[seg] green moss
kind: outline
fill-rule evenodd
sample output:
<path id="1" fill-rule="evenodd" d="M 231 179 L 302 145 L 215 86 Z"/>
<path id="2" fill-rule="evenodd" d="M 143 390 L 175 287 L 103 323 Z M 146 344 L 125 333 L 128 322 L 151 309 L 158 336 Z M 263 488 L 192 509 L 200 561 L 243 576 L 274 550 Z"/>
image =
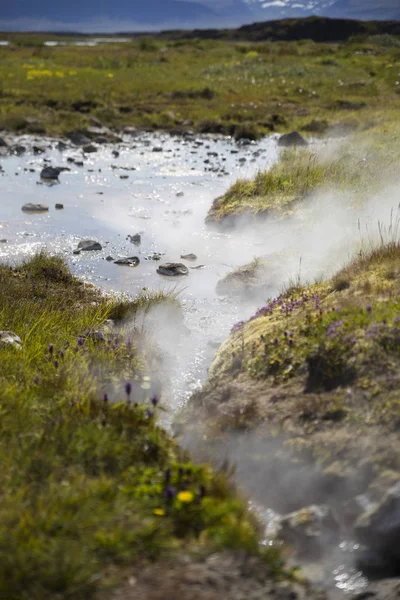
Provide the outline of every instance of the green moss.
<path id="1" fill-rule="evenodd" d="M 110 568 L 116 584 L 125 566 L 144 560 L 155 560 L 164 555 L 197 548 L 206 553 L 219 548 L 233 548 L 259 555 L 257 525 L 249 516 L 224 476 L 212 472 L 207 466 L 195 466 L 156 422 L 157 409 L 140 386 L 147 367 L 136 347 L 143 342 L 135 329 L 114 328 L 105 322 L 112 317 L 120 319 L 164 298 L 147 296 L 126 304 L 102 297 L 97 290 L 76 280 L 61 259 L 41 254 L 15 268 L 0 265 L 0 330 L 11 330 L 22 338 L 22 349 L 0 346 L 0 485 L 2 492 L 0 512 L 0 595 L 9 599 L 69 597 L 90 599 L 107 584 Z M 264 553 L 273 575 L 281 573 L 282 564 L 278 552 Z M 124 386 L 131 382 L 132 392 Z"/>

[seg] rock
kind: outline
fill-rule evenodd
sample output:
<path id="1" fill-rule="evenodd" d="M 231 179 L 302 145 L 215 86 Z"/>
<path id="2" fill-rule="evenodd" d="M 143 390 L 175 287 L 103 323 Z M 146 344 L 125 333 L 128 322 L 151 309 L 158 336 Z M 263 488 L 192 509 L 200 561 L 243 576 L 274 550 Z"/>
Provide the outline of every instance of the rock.
<path id="1" fill-rule="evenodd" d="M 100 243 L 96 241 L 92 240 L 84 240 L 80 242 L 79 241 L 78 248 L 76 249 L 83 251 L 98 251 L 102 250 L 102 247 Z"/>
<path id="2" fill-rule="evenodd" d="M 136 246 L 139 246 L 141 243 L 141 235 L 139 234 L 136 234 L 132 235 L 128 235 L 128 240 Z"/>
<path id="3" fill-rule="evenodd" d="M 45 153 L 46 149 L 42 147 L 34 145 L 32 148 L 33 152 L 35 155 L 39 155 Z"/>
<path id="4" fill-rule="evenodd" d="M 3 244 L 8 242 L 8 240 L 4 238 L 2 239 L 0 239 L 0 243 L 4 243 Z"/>
<path id="5" fill-rule="evenodd" d="M 93 153 L 97 152 L 97 147 L 92 144 L 86 144 L 88 145 L 84 145 L 83 148 L 82 147 L 84 153 Z"/>
<path id="6" fill-rule="evenodd" d="M 161 147 L 153 147 L 152 152 L 155 153 L 159 153 L 163 152 L 163 148 Z"/>
<path id="7" fill-rule="evenodd" d="M 55 205 L 55 209 L 60 210 L 64 209 L 64 205 L 60 203 L 56 203 Z"/>
<path id="8" fill-rule="evenodd" d="M 26 151 L 26 147 L 21 145 L 15 145 L 11 147 L 10 152 L 12 154 L 19 156 L 23 155 Z"/>
<path id="9" fill-rule="evenodd" d="M 140 261 L 138 257 L 130 257 L 128 258 L 123 258 L 119 259 L 116 261 L 114 261 L 114 264 L 122 266 L 136 267 L 139 265 Z"/>
<path id="10" fill-rule="evenodd" d="M 359 564 L 368 571 L 376 571 L 396 575 L 400 575 L 400 481 L 388 490 L 380 503 L 376 505 L 374 509 L 363 514 L 357 521 L 355 527 L 355 534 L 358 541 L 365 545 L 365 549 L 360 555 Z"/>
<path id="11" fill-rule="evenodd" d="M 308 143 L 297 131 L 293 131 L 293 132 L 285 134 L 280 137 L 278 141 L 278 146 L 282 147 L 286 147 L 307 146 Z"/>
<path id="12" fill-rule="evenodd" d="M 330 553 L 333 545 L 338 543 L 340 535 L 340 528 L 329 506 L 325 505 L 313 505 L 289 514 L 283 517 L 280 522 L 280 529 L 278 535 L 279 539 L 294 547 L 297 553 L 302 556 L 318 556 L 324 551 Z"/>
<path id="13" fill-rule="evenodd" d="M 66 135 L 74 145 L 79 146 L 84 146 L 91 143 L 89 142 L 91 141 L 83 132 L 77 131 L 73 131 Z"/>
<path id="14" fill-rule="evenodd" d="M 184 196 L 184 192 L 181 191 L 176 193 L 176 197 L 182 197 Z"/>
<path id="15" fill-rule="evenodd" d="M 115 150 L 112 150 L 112 155 L 114 158 L 118 158 L 120 155 L 119 151 Z"/>
<path id="16" fill-rule="evenodd" d="M 139 133 L 136 127 L 131 126 L 127 126 L 129 127 L 124 128 L 123 133 L 127 135 L 135 136 Z"/>
<path id="17" fill-rule="evenodd" d="M 190 254 L 182 255 L 180 257 L 181 259 L 188 260 L 192 261 L 197 260 L 197 256 L 194 254 L 192 253 L 188 253 Z"/>
<path id="18" fill-rule="evenodd" d="M 64 142 L 60 141 L 59 141 L 56 146 L 56 149 L 61 152 L 67 149 L 69 147 Z"/>
<path id="19" fill-rule="evenodd" d="M 11 346 L 17 348 L 15 349 L 20 349 L 22 346 L 22 342 L 19 336 L 18 336 L 14 333 L 10 331 L 0 331 L 0 346 Z"/>
<path id="20" fill-rule="evenodd" d="M 157 269 L 158 274 L 172 277 L 177 276 L 184 276 L 189 274 L 188 268 L 184 265 L 180 263 L 167 263 L 160 265 Z"/>
<path id="21" fill-rule="evenodd" d="M 28 203 L 24 205 L 23 204 L 22 211 L 27 212 L 37 213 L 42 212 L 46 212 L 50 209 L 47 205 L 39 203 Z"/>
<path id="22" fill-rule="evenodd" d="M 8 148 L 8 143 L 3 139 L 5 138 L 0 137 L 0 148 Z"/>
<path id="23" fill-rule="evenodd" d="M 145 257 L 145 260 L 160 261 L 163 255 L 163 254 L 155 252 L 155 253 L 152 254 Z"/>
<path id="24" fill-rule="evenodd" d="M 59 175 L 64 169 L 60 167 L 53 167 L 49 166 L 47 167 L 46 167 L 42 170 L 40 175 L 41 179 L 48 180 L 57 180 Z"/>
<path id="25" fill-rule="evenodd" d="M 400 598 L 400 578 L 391 578 L 373 582 L 365 589 L 354 596 L 350 596 L 349 600 L 395 600 Z"/>
<path id="26" fill-rule="evenodd" d="M 107 256 L 105 260 L 109 262 L 115 261 L 114 260 L 114 258 L 110 255 L 108 256 Z"/>

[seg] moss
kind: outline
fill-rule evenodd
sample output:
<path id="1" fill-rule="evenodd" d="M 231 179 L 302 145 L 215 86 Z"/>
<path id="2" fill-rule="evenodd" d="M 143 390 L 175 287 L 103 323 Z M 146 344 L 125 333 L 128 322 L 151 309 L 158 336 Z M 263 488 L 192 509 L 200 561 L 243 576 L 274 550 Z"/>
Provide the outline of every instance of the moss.
<path id="1" fill-rule="evenodd" d="M 0 266 L 0 329 L 14 331 L 22 339 L 22 348 L 0 346 L 0 410 L 1 414 L 0 479 L 2 498 L 0 513 L 0 595 L 9 599 L 69 597 L 90 599 L 109 584 L 109 573 L 113 572 L 113 583 L 117 586 L 127 566 L 195 550 L 206 555 L 218 549 L 239 549 L 251 555 L 264 556 L 273 577 L 283 574 L 282 563 L 277 551 L 260 553 L 258 546 L 258 526 L 234 491 L 227 478 L 204 465 L 196 465 L 157 424 L 156 415 L 160 408 L 160 398 L 153 398 L 140 387 L 147 372 L 146 364 L 137 348 L 143 345 L 140 332 L 131 324 L 104 327 L 110 317 L 121 319 L 164 299 L 159 295 L 142 297 L 133 302 L 121 303 L 102 296 L 94 287 L 85 285 L 73 277 L 62 260 L 42 253 L 16 267 Z"/>

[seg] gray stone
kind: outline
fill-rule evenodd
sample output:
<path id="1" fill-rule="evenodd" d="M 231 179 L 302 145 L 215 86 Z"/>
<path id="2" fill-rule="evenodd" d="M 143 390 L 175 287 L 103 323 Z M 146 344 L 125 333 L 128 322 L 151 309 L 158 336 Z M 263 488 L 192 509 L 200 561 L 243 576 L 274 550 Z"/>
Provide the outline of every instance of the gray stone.
<path id="1" fill-rule="evenodd" d="M 84 153 L 93 153 L 97 152 L 97 147 L 92 144 L 88 144 L 84 146 L 83 145 L 83 149 Z"/>
<path id="2" fill-rule="evenodd" d="M 0 137 L 0 147 L 6 148 L 8 147 L 8 143 L 6 142 L 4 138 Z"/>
<path id="3" fill-rule="evenodd" d="M 126 257 L 128 258 L 123 258 L 119 259 L 116 261 L 114 261 L 114 264 L 118 265 L 123 266 L 135 267 L 139 265 L 140 261 L 138 257 Z"/>
<path id="4" fill-rule="evenodd" d="M 24 205 L 23 204 L 22 211 L 27 212 L 35 213 L 46 212 L 50 209 L 47 205 L 39 203 L 33 204 L 35 203 L 28 203 Z"/>
<path id="5" fill-rule="evenodd" d="M 60 203 L 56 203 L 55 205 L 55 209 L 60 210 L 64 209 L 64 205 Z"/>
<path id="6" fill-rule="evenodd" d="M 129 241 L 135 245 L 135 246 L 139 246 L 141 243 L 141 235 L 138 233 L 139 234 L 129 235 L 128 236 Z"/>
<path id="7" fill-rule="evenodd" d="M 188 260 L 192 261 L 197 260 L 197 256 L 194 254 L 192 253 L 188 253 L 190 254 L 182 255 L 180 257 L 181 259 Z"/>
<path id="8" fill-rule="evenodd" d="M 91 140 L 83 133 L 79 131 L 73 131 L 66 135 L 74 145 L 79 146 L 84 146 L 91 143 L 90 142 Z"/>
<path id="9" fill-rule="evenodd" d="M 102 247 L 100 243 L 96 241 L 92 240 L 84 240 L 80 242 L 79 241 L 78 248 L 76 249 L 83 251 L 98 251 L 102 250 Z"/>
<path id="10" fill-rule="evenodd" d="M 357 540 L 363 544 L 366 548 L 364 553 L 360 555 L 359 564 L 368 570 L 400 575 L 400 481 L 389 489 L 380 503 L 376 505 L 373 509 L 363 514 L 357 521 L 355 527 L 355 533 Z"/>
<path id="11" fill-rule="evenodd" d="M 308 145 L 308 142 L 296 131 L 291 132 L 281 136 L 278 141 L 278 146 L 283 147 L 303 147 Z"/>
<path id="12" fill-rule="evenodd" d="M 189 274 L 189 271 L 187 267 L 181 263 L 167 263 L 160 265 L 157 269 L 157 273 L 161 275 L 172 277 L 181 276 L 185 276 Z"/>
<path id="13" fill-rule="evenodd" d="M 17 156 L 19 156 L 23 155 L 26 151 L 26 147 L 21 145 L 13 145 L 10 150 L 11 154 L 13 154 Z"/>
<path id="14" fill-rule="evenodd" d="M 60 167 L 53 167 L 50 166 L 46 167 L 42 170 L 40 175 L 41 179 L 48 180 L 57 180 L 59 175 L 62 171 L 63 169 Z"/>
<path id="15" fill-rule="evenodd" d="M 14 333 L 10 331 L 0 331 L 0 346 L 11 346 L 18 349 L 22 347 L 22 342 L 19 336 L 18 336 Z"/>
<path id="16" fill-rule="evenodd" d="M 335 544 L 339 541 L 340 533 L 340 527 L 328 505 L 313 505 L 282 517 L 278 534 L 279 539 L 293 547 L 299 555 L 306 556 L 318 556 L 325 550 L 330 553 L 333 544 Z"/>

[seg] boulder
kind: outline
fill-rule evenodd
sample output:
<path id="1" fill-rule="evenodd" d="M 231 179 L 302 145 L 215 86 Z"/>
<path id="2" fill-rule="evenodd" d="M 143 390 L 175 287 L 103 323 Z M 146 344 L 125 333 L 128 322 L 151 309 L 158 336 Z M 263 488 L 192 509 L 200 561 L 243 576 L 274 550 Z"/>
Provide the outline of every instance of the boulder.
<path id="1" fill-rule="evenodd" d="M 324 551 L 329 552 L 332 550 L 332 546 L 338 543 L 340 535 L 340 527 L 329 506 L 325 505 L 313 505 L 282 517 L 280 521 L 280 529 L 278 535 L 279 539 L 290 545 L 295 549 L 296 553 L 302 556 L 318 556 Z"/>
<path id="2" fill-rule="evenodd" d="M 8 148 L 8 143 L 6 142 L 4 138 L 0 137 L 0 148 Z"/>
<path id="3" fill-rule="evenodd" d="M 181 263 L 167 263 L 160 265 L 157 269 L 157 273 L 161 275 L 170 276 L 168 277 L 184 276 L 189 274 L 189 271 L 187 267 Z"/>
<path id="4" fill-rule="evenodd" d="M 35 213 L 46 212 L 50 209 L 47 205 L 39 203 L 28 203 L 24 205 L 23 204 L 22 211 L 26 212 Z"/>
<path id="5" fill-rule="evenodd" d="M 278 146 L 283 147 L 299 147 L 303 146 L 303 147 L 308 145 L 308 143 L 296 130 L 290 133 L 284 134 L 279 138 L 278 142 Z"/>
<path id="6" fill-rule="evenodd" d="M 136 246 L 140 246 L 141 242 L 141 235 L 138 233 L 133 235 L 128 235 L 128 240 Z"/>
<path id="7" fill-rule="evenodd" d="M 0 331 L 0 347 L 11 346 L 17 349 L 21 348 L 22 346 L 22 342 L 19 336 L 18 336 L 14 333 L 10 331 Z"/>
<path id="8" fill-rule="evenodd" d="M 123 266 L 135 267 L 139 265 L 140 261 L 138 257 L 126 257 L 128 258 L 123 258 L 119 259 L 116 261 L 114 261 L 114 264 L 118 265 Z"/>
<path id="9" fill-rule="evenodd" d="M 96 241 L 92 240 L 84 240 L 80 242 L 79 241 L 78 247 L 77 249 L 81 251 L 98 251 L 102 250 L 102 247 L 100 243 Z"/>
<path id="10" fill-rule="evenodd" d="M 12 146 L 10 150 L 10 153 L 17 156 L 22 156 L 26 151 L 26 147 L 18 144 L 13 146 Z"/>
<path id="11" fill-rule="evenodd" d="M 355 527 L 355 533 L 357 540 L 365 546 L 365 550 L 360 555 L 359 564 L 368 571 L 374 571 L 381 572 L 385 574 L 400 575 L 400 481 L 391 487 L 387 492 L 380 503 L 376 505 L 373 509 L 361 515 L 357 521 Z"/>

